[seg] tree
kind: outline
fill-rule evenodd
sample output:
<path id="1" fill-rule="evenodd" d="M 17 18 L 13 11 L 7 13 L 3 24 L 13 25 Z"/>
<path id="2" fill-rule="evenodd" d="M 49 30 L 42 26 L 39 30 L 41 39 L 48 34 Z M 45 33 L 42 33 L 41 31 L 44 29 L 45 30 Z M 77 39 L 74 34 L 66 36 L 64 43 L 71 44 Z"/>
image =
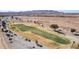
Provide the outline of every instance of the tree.
<path id="1" fill-rule="evenodd" d="M 73 42 L 71 48 L 74 49 L 79 49 L 79 43 L 78 43 L 74 41 Z"/>
<path id="2" fill-rule="evenodd" d="M 53 24 L 49 26 L 54 29 L 56 29 L 60 27 L 56 24 Z"/>
<path id="3" fill-rule="evenodd" d="M 12 20 L 14 17 L 15 16 L 11 16 Z"/>
<path id="4" fill-rule="evenodd" d="M 71 28 L 71 32 L 76 32 L 76 29 Z"/>
<path id="5" fill-rule="evenodd" d="M 2 21 L 2 24 L 3 28 L 7 29 L 6 28 L 6 22 L 4 21 Z"/>
<path id="6" fill-rule="evenodd" d="M 73 41 L 71 47 L 72 49 L 74 47 L 75 41 Z"/>

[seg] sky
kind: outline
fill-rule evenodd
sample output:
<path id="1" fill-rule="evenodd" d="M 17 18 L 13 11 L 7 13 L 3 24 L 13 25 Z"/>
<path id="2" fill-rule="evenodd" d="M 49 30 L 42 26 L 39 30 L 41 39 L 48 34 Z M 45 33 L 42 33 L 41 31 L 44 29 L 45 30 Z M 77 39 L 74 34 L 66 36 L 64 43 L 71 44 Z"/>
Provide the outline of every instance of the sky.
<path id="1" fill-rule="evenodd" d="M 72 0 L 74 1 L 70 0 L 0 0 L 0 11 L 4 12 L 5 11 L 22 11 L 35 10 L 55 10 L 67 13 L 67 12 L 72 13 L 73 12 L 74 14 L 74 12 L 78 13 L 79 11 L 79 7 L 78 9 L 79 5 L 79 1 L 77 0 Z"/>

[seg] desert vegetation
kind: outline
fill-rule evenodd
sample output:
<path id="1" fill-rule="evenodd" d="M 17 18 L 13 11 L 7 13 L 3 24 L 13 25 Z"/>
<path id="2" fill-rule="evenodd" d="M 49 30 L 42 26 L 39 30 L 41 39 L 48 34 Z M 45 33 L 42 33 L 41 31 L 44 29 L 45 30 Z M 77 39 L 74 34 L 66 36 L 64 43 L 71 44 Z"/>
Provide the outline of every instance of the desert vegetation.
<path id="1" fill-rule="evenodd" d="M 30 31 L 35 34 L 39 35 L 43 37 L 54 41 L 61 44 L 69 44 L 70 43 L 69 39 L 68 39 L 64 37 L 60 37 L 54 34 L 51 34 L 45 31 L 43 31 L 34 27 L 28 26 L 21 24 L 16 24 L 13 26 L 15 26 L 21 30 L 22 31 Z"/>

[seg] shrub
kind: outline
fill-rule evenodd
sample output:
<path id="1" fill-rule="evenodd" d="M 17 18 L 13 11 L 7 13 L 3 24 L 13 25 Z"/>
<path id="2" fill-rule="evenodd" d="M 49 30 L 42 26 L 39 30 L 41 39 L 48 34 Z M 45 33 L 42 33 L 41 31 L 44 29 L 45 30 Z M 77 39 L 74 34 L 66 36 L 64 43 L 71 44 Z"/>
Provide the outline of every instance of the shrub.
<path id="1" fill-rule="evenodd" d="M 60 27 L 56 24 L 53 24 L 49 26 L 54 29 L 56 29 Z"/>
<path id="2" fill-rule="evenodd" d="M 72 28 L 71 27 L 71 32 L 75 32 L 77 30 Z"/>

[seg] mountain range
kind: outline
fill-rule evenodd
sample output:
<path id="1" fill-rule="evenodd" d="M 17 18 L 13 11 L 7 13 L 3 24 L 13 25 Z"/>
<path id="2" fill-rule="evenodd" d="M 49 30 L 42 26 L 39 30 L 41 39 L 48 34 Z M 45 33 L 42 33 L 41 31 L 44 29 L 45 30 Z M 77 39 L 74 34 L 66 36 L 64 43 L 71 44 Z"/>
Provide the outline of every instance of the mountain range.
<path id="1" fill-rule="evenodd" d="M 52 10 L 33 10 L 31 11 L 21 11 L 17 12 L 11 11 L 13 12 L 9 11 L 11 12 L 0 12 L 0 15 L 23 15 L 36 14 L 62 14 L 63 12 L 56 11 Z"/>

